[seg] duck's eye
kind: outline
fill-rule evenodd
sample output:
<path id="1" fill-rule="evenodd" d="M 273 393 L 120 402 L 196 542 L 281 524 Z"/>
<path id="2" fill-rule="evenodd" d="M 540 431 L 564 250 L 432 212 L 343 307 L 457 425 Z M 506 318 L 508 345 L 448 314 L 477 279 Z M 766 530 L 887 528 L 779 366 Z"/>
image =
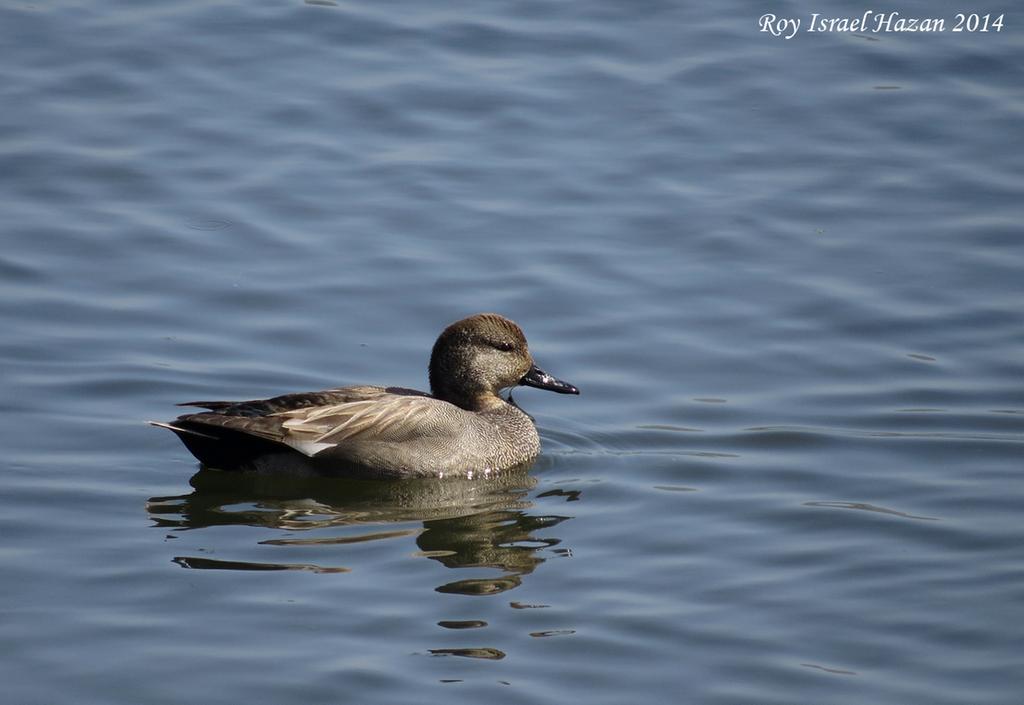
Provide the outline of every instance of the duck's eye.
<path id="1" fill-rule="evenodd" d="M 493 347 L 501 351 L 505 352 L 509 352 L 515 349 L 515 344 L 507 341 L 502 341 L 493 343 Z"/>

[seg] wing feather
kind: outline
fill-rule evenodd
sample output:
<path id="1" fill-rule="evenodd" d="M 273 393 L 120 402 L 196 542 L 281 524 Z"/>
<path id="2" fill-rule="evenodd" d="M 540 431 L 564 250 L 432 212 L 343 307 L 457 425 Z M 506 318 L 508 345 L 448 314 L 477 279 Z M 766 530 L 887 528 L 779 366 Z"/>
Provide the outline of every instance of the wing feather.
<path id="1" fill-rule="evenodd" d="M 374 399 L 346 402 L 326 406 L 289 410 L 274 415 L 285 419 L 281 424 L 287 436 L 297 441 L 336 444 L 359 438 L 381 441 L 398 442 L 442 432 L 445 420 L 457 415 L 461 410 L 451 404 L 429 397 L 384 394 Z"/>
<path id="2" fill-rule="evenodd" d="M 218 429 L 287 446 L 310 457 L 350 443 L 405 443 L 429 439 L 433 442 L 447 443 L 465 425 L 459 416 L 468 413 L 454 405 L 414 390 L 365 386 L 329 389 L 321 392 L 286 395 L 272 399 L 241 402 L 191 402 L 211 411 L 184 415 L 170 424 L 160 424 L 177 432 L 217 441 L 222 434 Z"/>

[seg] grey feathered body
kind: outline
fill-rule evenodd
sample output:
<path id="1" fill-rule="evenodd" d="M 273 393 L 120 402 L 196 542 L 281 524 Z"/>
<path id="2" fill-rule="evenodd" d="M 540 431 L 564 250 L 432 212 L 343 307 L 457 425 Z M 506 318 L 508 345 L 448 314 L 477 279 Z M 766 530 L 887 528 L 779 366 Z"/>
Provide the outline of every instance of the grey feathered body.
<path id="1" fill-rule="evenodd" d="M 348 476 L 399 477 L 462 475 L 506 469 L 532 460 L 541 450 L 538 434 L 530 417 L 513 404 L 504 401 L 485 410 L 472 412 L 417 390 L 392 387 L 356 386 L 242 402 L 194 402 L 187 405 L 206 407 L 211 411 L 184 415 L 168 424 L 199 459 L 210 466 L 244 469 L 281 462 L 307 464 L 317 472 L 339 472 Z"/>

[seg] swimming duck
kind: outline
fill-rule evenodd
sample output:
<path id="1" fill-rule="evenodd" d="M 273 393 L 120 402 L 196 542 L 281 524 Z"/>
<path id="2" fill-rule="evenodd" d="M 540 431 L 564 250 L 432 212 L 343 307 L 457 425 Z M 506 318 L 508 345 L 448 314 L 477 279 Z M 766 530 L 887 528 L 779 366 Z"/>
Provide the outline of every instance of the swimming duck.
<path id="1" fill-rule="evenodd" d="M 521 384 L 564 394 L 579 394 L 577 387 L 553 377 L 535 366 L 520 326 L 495 313 L 480 313 L 450 324 L 433 345 L 429 366 L 430 393 L 398 387 L 352 386 L 250 401 L 199 401 L 180 404 L 208 409 L 202 412 L 185 414 L 170 422 L 149 422 L 174 432 L 204 465 L 223 469 L 240 470 L 298 467 L 318 473 L 352 477 L 400 478 L 454 475 L 465 476 L 517 467 L 534 459 L 540 451 L 540 440 L 532 419 L 513 402 L 500 396 L 501 391 Z"/>

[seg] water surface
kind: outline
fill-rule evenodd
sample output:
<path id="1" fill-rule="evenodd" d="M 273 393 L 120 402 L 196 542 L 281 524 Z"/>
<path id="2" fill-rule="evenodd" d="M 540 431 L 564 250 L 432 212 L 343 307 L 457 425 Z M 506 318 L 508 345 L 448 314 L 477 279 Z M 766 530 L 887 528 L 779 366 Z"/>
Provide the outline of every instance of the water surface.
<path id="1" fill-rule="evenodd" d="M 185 2 L 156 5 L 84 0 L 0 7 L 0 150 L 4 219 L 0 280 L 3 469 L 0 478 L 2 676 L 10 703 L 587 702 L 1015 704 L 1023 691 L 1024 572 L 1021 464 L 1024 441 L 1022 38 L 1011 12 L 1000 34 L 802 34 L 787 42 L 756 31 L 762 9 L 731 2 L 700 8 L 670 3 L 538 3 Z M 202 471 L 171 434 L 145 426 L 191 398 L 251 398 L 358 382 L 423 387 L 429 347 L 447 322 L 490 309 L 521 322 L 540 366 L 582 388 L 577 399 L 522 388 L 514 398 L 537 419 L 545 450 L 532 469 L 487 481 L 386 483 L 234 477 Z M 911 2 L 904 14 L 952 16 L 965 8 Z M 866 8 L 832 1 L 809 11 L 856 16 Z M 985 2 L 971 11 L 1008 12 Z"/>

